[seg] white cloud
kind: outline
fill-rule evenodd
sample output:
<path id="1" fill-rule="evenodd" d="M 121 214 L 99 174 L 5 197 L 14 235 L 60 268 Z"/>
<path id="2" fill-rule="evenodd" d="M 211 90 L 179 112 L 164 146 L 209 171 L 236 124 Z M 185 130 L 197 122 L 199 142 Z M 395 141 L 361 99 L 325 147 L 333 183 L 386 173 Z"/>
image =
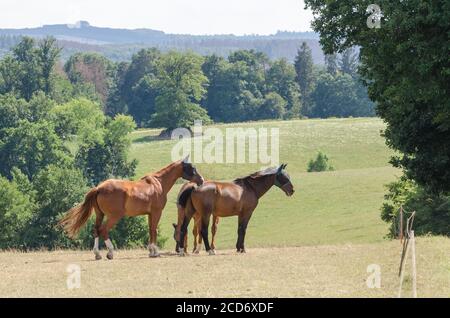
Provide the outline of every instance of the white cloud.
<path id="1" fill-rule="evenodd" d="M 304 9 L 304 3 L 300 0 L 137 0 L 1 0 L 0 5 L 0 28 L 11 28 L 34 27 L 46 24 L 67 23 L 74 23 L 79 20 L 85 20 L 96 26 L 105 26 L 119 28 L 150 28 L 164 31 L 168 33 L 213 34 L 269 34 L 274 33 L 278 30 L 299 31 L 309 31 L 313 13 Z"/>

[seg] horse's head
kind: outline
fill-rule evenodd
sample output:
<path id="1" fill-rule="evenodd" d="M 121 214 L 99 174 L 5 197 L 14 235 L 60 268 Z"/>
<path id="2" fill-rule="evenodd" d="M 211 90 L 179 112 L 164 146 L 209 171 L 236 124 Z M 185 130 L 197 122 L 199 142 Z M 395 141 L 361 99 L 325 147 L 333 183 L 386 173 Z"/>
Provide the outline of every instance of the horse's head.
<path id="1" fill-rule="evenodd" d="M 194 182 L 198 185 L 202 185 L 204 181 L 203 177 L 199 174 L 197 170 L 192 164 L 188 162 L 189 156 L 187 156 L 182 162 L 182 167 L 183 171 L 182 178 L 186 180 Z"/>
<path id="2" fill-rule="evenodd" d="M 287 196 L 292 196 L 295 192 L 289 176 L 285 170 L 284 169 L 286 168 L 287 164 L 282 164 L 278 169 L 276 174 L 275 181 L 275 185 L 284 191 Z"/>

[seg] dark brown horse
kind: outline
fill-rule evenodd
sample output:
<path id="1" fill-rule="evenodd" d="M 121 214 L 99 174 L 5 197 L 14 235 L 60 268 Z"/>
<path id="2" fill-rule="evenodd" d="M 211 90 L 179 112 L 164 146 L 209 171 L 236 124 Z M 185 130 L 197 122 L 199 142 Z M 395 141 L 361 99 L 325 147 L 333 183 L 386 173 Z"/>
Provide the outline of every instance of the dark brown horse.
<path id="1" fill-rule="evenodd" d="M 211 255 L 216 254 L 209 244 L 208 235 L 208 229 L 211 214 L 218 217 L 238 216 L 238 236 L 236 248 L 239 253 L 245 253 L 244 243 L 247 226 L 253 212 L 257 206 L 260 198 L 274 185 L 280 188 L 289 196 L 293 195 L 294 191 L 293 186 L 288 175 L 285 170 L 286 165 L 283 164 L 277 168 L 270 168 L 230 182 L 220 182 L 210 181 L 204 182 L 202 186 L 185 190 L 187 198 L 185 206 L 185 215 L 181 226 L 178 244 L 180 248 L 180 255 L 184 253 L 185 236 L 187 232 L 187 228 L 191 219 L 195 213 L 199 214 L 201 221 L 201 227 L 200 231 L 206 250 Z M 184 197 L 182 193 L 179 197 Z"/>
<path id="2" fill-rule="evenodd" d="M 71 209 L 59 222 L 64 228 L 70 237 L 75 237 L 81 228 L 88 220 L 93 210 L 95 210 L 96 218 L 94 229 L 94 235 L 95 241 L 93 249 L 96 259 L 101 259 L 99 248 L 99 235 L 103 238 L 108 249 L 107 259 L 113 259 L 113 246 L 109 238 L 109 232 L 119 220 L 126 216 L 148 215 L 148 219 L 150 239 L 149 245 L 150 257 L 158 257 L 159 253 L 156 245 L 157 233 L 157 227 L 163 210 L 167 201 L 167 194 L 173 186 L 177 179 L 182 178 L 194 182 L 200 186 L 203 182 L 203 178 L 191 164 L 187 162 L 188 158 L 174 162 L 155 173 L 148 174 L 137 181 L 116 180 L 112 179 L 103 182 L 98 186 L 90 190 L 86 195 L 84 202 Z M 103 219 L 106 214 L 107 220 L 103 224 Z"/>
<path id="3" fill-rule="evenodd" d="M 178 196 L 177 200 L 178 218 L 177 224 L 173 223 L 174 231 L 173 237 L 176 243 L 176 247 L 175 249 L 178 254 L 180 251 L 179 242 L 179 236 L 181 227 L 185 214 L 185 208 L 187 200 L 188 200 L 192 190 L 196 188 L 197 185 L 193 182 L 188 182 L 183 185 L 180 190 Z M 200 233 L 201 221 L 200 215 L 197 211 L 193 216 L 194 222 L 193 231 L 192 229 L 194 247 L 193 248 L 193 253 L 199 253 L 202 242 L 202 237 Z M 215 237 L 217 232 L 217 228 L 219 221 L 219 217 L 213 215 L 213 221 L 211 229 L 211 233 L 212 237 L 211 242 L 211 249 L 214 250 L 215 248 Z M 184 247 L 184 251 L 186 254 L 187 248 L 188 236 L 186 233 Z"/>

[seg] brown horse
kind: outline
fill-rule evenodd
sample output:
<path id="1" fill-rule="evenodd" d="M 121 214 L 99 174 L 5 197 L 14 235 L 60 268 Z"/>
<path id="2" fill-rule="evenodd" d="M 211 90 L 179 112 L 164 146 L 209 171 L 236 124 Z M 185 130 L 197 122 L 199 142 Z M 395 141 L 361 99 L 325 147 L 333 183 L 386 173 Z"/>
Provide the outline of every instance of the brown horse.
<path id="1" fill-rule="evenodd" d="M 293 186 L 288 175 L 284 169 L 287 165 L 283 164 L 277 168 L 270 168 L 230 182 L 222 182 L 210 181 L 204 182 L 202 186 L 195 188 L 185 190 L 187 198 L 185 206 L 185 215 L 181 226 L 179 240 L 180 254 L 183 255 L 184 251 L 185 237 L 187 232 L 187 228 L 191 219 L 196 212 L 200 215 L 201 223 L 200 231 L 206 250 L 211 255 L 216 254 L 209 244 L 208 235 L 208 229 L 211 214 L 218 217 L 238 216 L 238 236 L 236 248 L 239 253 L 245 253 L 244 243 L 247 226 L 253 212 L 257 206 L 260 198 L 274 185 L 282 189 L 288 196 L 292 196 L 294 192 Z M 183 193 L 179 196 L 184 197 Z"/>
<path id="2" fill-rule="evenodd" d="M 93 210 L 95 210 L 96 218 L 94 229 L 94 253 L 97 260 L 102 258 L 99 251 L 99 235 L 103 238 L 108 249 L 107 259 L 113 259 L 113 246 L 109 238 L 109 232 L 119 220 L 126 216 L 148 215 L 148 219 L 150 239 L 149 245 L 150 257 L 158 257 L 159 253 L 156 245 L 157 233 L 157 227 L 163 210 L 167 201 L 167 194 L 173 186 L 177 179 L 182 178 L 194 182 L 200 186 L 203 182 L 203 178 L 191 164 L 187 162 L 188 158 L 184 158 L 169 165 L 155 173 L 148 174 L 137 181 L 116 180 L 112 179 L 103 182 L 98 186 L 90 190 L 86 195 L 84 202 L 69 210 L 67 214 L 60 220 L 59 224 L 64 227 L 69 237 L 75 237 L 81 228 L 88 220 Z M 107 220 L 103 224 L 103 219 L 106 214 Z"/>
<path id="3" fill-rule="evenodd" d="M 176 243 L 175 251 L 178 253 L 180 252 L 179 242 L 179 236 L 182 222 L 185 215 L 185 211 L 186 201 L 188 200 L 192 190 L 196 188 L 196 184 L 192 182 L 188 182 L 183 185 L 180 190 L 178 196 L 177 200 L 178 216 L 178 220 L 177 224 L 173 223 L 174 231 L 173 237 Z M 194 245 L 193 252 L 197 254 L 199 253 L 202 242 L 202 236 L 200 235 L 201 221 L 200 215 L 197 211 L 193 216 L 194 220 L 194 224 L 192 232 L 194 238 L 193 241 Z M 217 232 L 217 228 L 219 221 L 219 217 L 213 215 L 213 223 L 211 229 L 212 238 L 211 243 L 211 249 L 215 250 L 215 236 Z M 188 238 L 186 234 L 185 238 L 184 249 L 185 254 L 187 251 L 187 244 Z"/>

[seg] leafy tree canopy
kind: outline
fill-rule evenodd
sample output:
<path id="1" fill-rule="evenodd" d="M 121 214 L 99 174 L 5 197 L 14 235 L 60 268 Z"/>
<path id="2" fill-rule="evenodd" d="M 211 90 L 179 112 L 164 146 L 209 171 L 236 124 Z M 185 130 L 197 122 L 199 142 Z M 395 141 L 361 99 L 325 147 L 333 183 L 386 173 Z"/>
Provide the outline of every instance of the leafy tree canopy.
<path id="1" fill-rule="evenodd" d="M 179 127 L 190 127 L 194 124 L 194 120 L 202 120 L 206 123 L 210 122 L 209 117 L 204 109 L 200 107 L 199 103 L 206 92 L 205 87 L 208 81 L 207 77 L 203 73 L 201 68 L 203 61 L 201 57 L 192 53 L 186 53 L 170 52 L 162 57 L 158 66 L 157 79 L 158 95 L 156 99 L 156 112 L 152 119 L 152 125 L 167 128 L 170 130 Z"/>
<path id="2" fill-rule="evenodd" d="M 449 141 L 450 117 L 450 94 L 449 90 L 450 74 L 450 62 L 448 48 L 448 31 L 450 27 L 450 4 L 447 0 L 429 1 L 410 0 L 399 2 L 381 0 L 377 2 L 382 11 L 382 15 L 380 28 L 368 28 L 367 23 L 369 16 L 366 10 L 371 1 L 356 2 L 349 0 L 330 1 L 320 0 L 306 0 L 304 4 L 315 13 L 313 28 L 321 34 L 321 43 L 326 53 L 343 52 L 350 47 L 360 46 L 360 72 L 368 86 L 369 97 L 377 103 L 377 113 L 388 123 L 384 134 L 389 146 L 402 153 L 391 160 L 394 166 L 403 168 L 409 178 L 437 193 L 450 191 L 450 145 Z"/>

